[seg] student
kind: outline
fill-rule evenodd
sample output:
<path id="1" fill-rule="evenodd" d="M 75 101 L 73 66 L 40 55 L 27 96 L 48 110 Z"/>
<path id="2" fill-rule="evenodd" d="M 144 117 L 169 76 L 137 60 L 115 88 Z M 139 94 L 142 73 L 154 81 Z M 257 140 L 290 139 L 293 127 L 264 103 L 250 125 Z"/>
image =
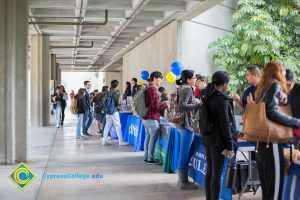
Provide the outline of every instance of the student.
<path id="1" fill-rule="evenodd" d="M 131 96 L 131 83 L 130 82 L 126 82 L 126 87 L 125 91 L 123 95 L 123 100 L 126 100 L 127 102 L 127 97 Z"/>
<path id="2" fill-rule="evenodd" d="M 131 83 L 132 87 L 131 96 L 134 97 L 137 91 L 137 78 L 132 78 Z"/>
<path id="3" fill-rule="evenodd" d="M 61 125 L 63 125 L 65 117 L 65 109 L 67 106 L 68 94 L 65 90 L 65 88 L 62 84 L 60 87 L 61 92 L 63 95 L 62 107 L 61 120 Z"/>
<path id="4" fill-rule="evenodd" d="M 300 119 L 300 108 L 299 104 L 300 100 L 300 84 L 298 83 L 294 80 L 294 76 L 292 71 L 288 69 L 287 71 L 286 69 L 286 75 L 287 85 L 289 93 L 288 98 L 292 109 L 293 117 Z M 295 135 L 292 141 L 294 145 L 298 148 L 300 147 L 300 129 L 296 129 L 298 130 L 294 130 Z"/>
<path id="5" fill-rule="evenodd" d="M 59 128 L 61 123 L 62 106 L 63 104 L 64 99 L 63 98 L 63 93 L 62 95 L 60 86 L 57 86 L 56 89 L 55 94 L 52 95 L 51 101 L 54 105 L 55 113 L 56 127 Z"/>
<path id="6" fill-rule="evenodd" d="M 159 87 L 158 89 L 160 100 L 160 102 L 167 104 L 169 100 L 168 94 L 166 93 L 166 89 L 163 87 Z M 160 112 L 161 117 L 165 117 L 165 110 L 167 109 L 161 109 Z"/>
<path id="7" fill-rule="evenodd" d="M 266 114 L 269 120 L 273 121 L 284 126 L 295 128 L 300 128 L 300 119 L 294 118 L 278 111 L 278 106 L 287 103 L 287 96 L 288 90 L 286 82 L 285 73 L 285 69 L 283 65 L 275 61 L 270 61 L 272 62 L 267 63 L 262 73 L 261 80 L 258 85 L 256 90 L 255 97 L 256 102 L 263 101 L 265 104 L 266 110 Z M 262 191 L 263 199 L 281 199 L 282 195 L 283 184 L 284 178 L 284 159 L 283 152 L 284 144 L 276 143 L 271 143 L 268 145 L 263 142 L 259 142 L 257 152 L 256 158 L 259 175 Z"/>
<path id="8" fill-rule="evenodd" d="M 87 132 L 93 120 L 93 114 L 92 107 L 91 96 L 90 91 L 91 85 L 90 81 L 84 81 L 84 93 L 85 109 L 85 113 L 83 119 L 83 135 L 88 136 L 93 136 Z"/>
<path id="9" fill-rule="evenodd" d="M 112 82 L 111 80 L 111 87 L 109 91 L 103 94 L 104 103 L 105 107 L 106 119 L 106 123 L 105 127 L 102 141 L 102 145 L 109 145 L 108 140 L 108 134 L 112 126 L 113 124 L 115 128 L 117 133 L 119 142 L 119 146 L 124 146 L 128 145 L 127 143 L 123 142 L 121 126 L 119 112 L 121 109 L 120 95 L 120 91 L 116 89 L 119 83 L 117 80 L 113 80 Z"/>
<path id="10" fill-rule="evenodd" d="M 190 70 L 183 70 L 180 79 L 177 80 L 176 83 L 179 87 L 177 93 L 178 103 L 176 113 L 183 115 L 184 120 L 182 125 L 179 129 L 180 135 L 180 149 L 178 163 L 178 183 L 179 189 L 187 190 L 198 189 L 194 182 L 188 182 L 188 165 L 190 161 L 190 150 L 194 137 L 194 132 L 192 124 L 192 113 L 195 108 L 200 104 L 200 100 L 196 99 L 194 95 L 193 86 L 195 85 L 196 79 L 195 74 L 194 76 L 194 71 Z"/>
<path id="11" fill-rule="evenodd" d="M 101 135 L 103 134 L 103 127 L 102 129 L 101 126 L 102 124 L 102 128 L 105 122 L 105 117 L 104 108 L 101 110 L 100 111 L 96 110 L 96 105 L 97 107 L 99 103 L 99 108 L 103 102 L 103 94 L 105 94 L 108 90 L 108 86 L 103 86 L 102 91 L 96 94 L 95 95 L 92 100 L 95 106 L 95 110 L 94 115 L 96 122 L 97 133 Z"/>
<path id="12" fill-rule="evenodd" d="M 204 76 L 200 76 L 198 81 L 200 92 L 198 98 L 199 99 L 201 99 L 201 101 L 204 97 L 206 92 L 206 88 L 208 83 L 208 78 Z"/>
<path id="13" fill-rule="evenodd" d="M 71 100 L 73 100 L 75 96 L 74 91 L 75 90 L 71 90 L 70 97 Z"/>
<path id="14" fill-rule="evenodd" d="M 208 133 L 202 135 L 202 142 L 205 146 L 207 163 L 207 170 L 205 180 L 205 184 L 206 200 L 218 200 L 220 191 L 221 177 L 225 156 L 232 157 L 234 154 L 234 135 L 236 130 L 236 126 L 234 118 L 233 106 L 233 102 L 231 98 L 226 94 L 229 85 L 230 79 L 229 75 L 224 71 L 218 71 L 213 74 L 212 78 L 212 82 L 208 84 L 205 95 L 203 99 L 203 103 L 207 104 L 207 117 L 211 125 L 211 131 Z"/>
<path id="15" fill-rule="evenodd" d="M 166 109 L 167 105 L 159 101 L 158 87 L 159 87 L 163 78 L 163 76 L 161 72 L 155 71 L 150 76 L 149 80 L 149 84 L 145 93 L 145 104 L 147 108 L 148 106 L 148 110 L 147 114 L 143 117 L 143 121 L 142 122 L 145 128 L 146 133 L 145 137 L 144 146 L 144 162 L 148 164 L 155 164 L 159 163 L 154 159 L 154 150 L 157 139 L 159 127 L 160 115 L 160 110 L 162 109 Z"/>
<path id="16" fill-rule="evenodd" d="M 257 65 L 253 65 L 249 67 L 248 67 L 246 71 L 246 78 L 249 85 L 250 86 L 246 88 L 243 94 L 242 100 L 237 94 L 234 94 L 232 97 L 233 99 L 240 111 L 244 111 L 246 107 L 247 103 L 250 99 L 254 99 L 256 97 L 254 97 L 258 83 L 260 82 L 261 72 L 258 66 Z"/>
<path id="17" fill-rule="evenodd" d="M 81 140 L 85 138 L 87 136 L 83 136 L 81 133 L 81 130 L 83 122 L 84 112 L 85 114 L 85 109 L 84 92 L 86 92 L 82 89 L 79 89 L 77 94 L 74 96 L 74 100 L 77 101 L 77 116 L 76 133 L 76 138 L 77 140 Z"/>

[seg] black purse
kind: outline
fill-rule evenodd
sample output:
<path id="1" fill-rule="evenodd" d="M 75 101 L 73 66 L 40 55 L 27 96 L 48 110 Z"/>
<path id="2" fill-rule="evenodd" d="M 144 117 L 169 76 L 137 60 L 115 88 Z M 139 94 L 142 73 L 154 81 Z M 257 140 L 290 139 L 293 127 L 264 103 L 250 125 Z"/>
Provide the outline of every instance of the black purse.
<path id="1" fill-rule="evenodd" d="M 237 171 L 237 165 L 236 163 L 232 163 L 230 159 L 230 163 L 227 169 L 226 183 L 225 186 L 227 188 L 233 188 L 235 187 L 235 183 Z"/>

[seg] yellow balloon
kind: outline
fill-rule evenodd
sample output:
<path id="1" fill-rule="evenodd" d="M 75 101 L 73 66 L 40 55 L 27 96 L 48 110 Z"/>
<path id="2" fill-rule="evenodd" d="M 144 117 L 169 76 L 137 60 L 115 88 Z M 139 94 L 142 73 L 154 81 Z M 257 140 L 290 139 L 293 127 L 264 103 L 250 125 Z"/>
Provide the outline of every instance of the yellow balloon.
<path id="1" fill-rule="evenodd" d="M 168 72 L 166 75 L 166 78 L 169 83 L 174 83 L 176 81 L 176 77 L 172 72 Z"/>
<path id="2" fill-rule="evenodd" d="M 143 85 L 145 83 L 142 81 L 140 81 L 136 84 L 139 85 Z"/>

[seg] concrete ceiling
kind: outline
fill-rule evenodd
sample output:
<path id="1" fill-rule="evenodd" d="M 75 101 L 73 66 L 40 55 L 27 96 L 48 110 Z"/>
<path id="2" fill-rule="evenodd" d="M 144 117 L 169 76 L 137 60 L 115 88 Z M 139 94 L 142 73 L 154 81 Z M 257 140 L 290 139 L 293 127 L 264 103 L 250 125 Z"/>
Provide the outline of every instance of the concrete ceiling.
<path id="1" fill-rule="evenodd" d="M 117 71 L 122 69 L 122 55 L 131 48 L 139 43 L 164 26 L 172 21 L 190 13 L 210 1 L 213 2 L 216 0 L 112 0 L 30 0 L 29 16 L 30 34 L 44 34 L 50 36 L 50 49 L 51 53 L 56 54 L 57 62 L 63 70 L 90 71 Z M 107 22 L 105 11 L 107 9 Z M 102 23 L 106 25 L 98 25 Z"/>

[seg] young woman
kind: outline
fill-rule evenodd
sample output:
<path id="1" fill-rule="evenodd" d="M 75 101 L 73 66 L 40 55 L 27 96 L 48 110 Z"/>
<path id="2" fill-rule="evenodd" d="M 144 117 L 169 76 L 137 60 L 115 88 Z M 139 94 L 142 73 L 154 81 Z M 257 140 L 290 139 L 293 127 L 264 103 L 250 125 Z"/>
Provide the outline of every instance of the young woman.
<path id="1" fill-rule="evenodd" d="M 68 95 L 66 91 L 65 90 L 64 86 L 62 84 L 60 87 L 61 92 L 63 95 L 62 107 L 61 118 L 61 125 L 63 125 L 65 116 L 65 109 L 67 105 Z"/>
<path id="2" fill-rule="evenodd" d="M 84 91 L 83 89 L 79 89 L 77 94 L 74 97 L 75 101 L 77 101 L 77 111 L 78 109 L 77 116 L 76 133 L 76 139 L 79 140 L 84 139 L 84 137 L 81 133 L 82 124 L 83 122 L 83 118 L 85 111 L 84 93 Z"/>
<path id="3" fill-rule="evenodd" d="M 56 127 L 59 128 L 61 123 L 61 119 L 62 109 L 64 99 L 63 98 L 63 93 L 62 95 L 61 90 L 59 86 L 57 87 L 56 88 L 55 94 L 52 95 L 51 102 L 52 102 L 54 106 L 55 112 Z"/>
<path id="4" fill-rule="evenodd" d="M 285 126 L 296 128 L 300 128 L 300 119 L 294 118 L 279 112 L 278 107 L 282 104 L 287 104 L 287 95 L 288 91 L 285 76 L 285 69 L 283 65 L 274 61 L 272 61 L 267 64 L 263 70 L 263 72 L 255 94 L 255 99 L 257 102 L 261 101 L 265 102 L 266 106 L 266 112 L 268 119 Z M 280 200 L 282 195 L 283 184 L 284 176 L 284 159 L 283 152 L 284 144 L 274 143 L 269 144 L 269 146 L 265 143 L 260 142 L 258 146 L 258 152 L 256 158 L 259 174 L 262 189 L 263 199 L 273 199 Z"/>
<path id="5" fill-rule="evenodd" d="M 103 133 L 103 129 L 104 128 L 101 128 L 101 124 L 102 122 L 102 127 L 104 127 L 103 126 L 105 122 L 105 114 L 103 112 L 97 113 L 100 112 L 95 110 L 94 116 L 96 120 L 97 133 L 100 135 Z M 97 104 L 100 104 L 103 97 L 103 94 L 108 91 L 108 86 L 103 86 L 102 89 L 102 91 L 98 93 L 93 97 L 92 101 L 94 104 L 96 108 Z"/>
<path id="6" fill-rule="evenodd" d="M 131 96 L 131 83 L 130 82 L 126 82 L 126 87 L 125 91 L 123 95 L 123 100 L 127 100 L 127 97 L 130 96 Z"/>
<path id="7" fill-rule="evenodd" d="M 188 182 L 188 165 L 190 158 L 189 152 L 193 141 L 194 135 L 192 124 L 192 112 L 201 102 L 194 97 L 193 85 L 194 87 L 196 80 L 196 78 L 193 70 L 188 70 L 182 71 L 180 79 L 175 82 L 179 87 L 177 97 L 178 95 L 178 100 L 177 113 L 183 116 L 183 125 L 179 129 L 181 135 L 180 144 L 180 150 L 178 164 L 178 185 L 180 189 L 185 190 L 198 189 L 194 182 Z"/>
<path id="8" fill-rule="evenodd" d="M 232 99 L 228 96 L 226 94 L 230 80 L 229 75 L 224 71 L 218 71 L 213 74 L 212 78 L 212 82 L 208 85 L 206 89 L 206 93 L 203 99 L 203 103 L 207 105 L 207 115 L 209 122 L 211 125 L 211 131 L 206 134 L 202 134 L 202 142 L 205 146 L 206 151 L 207 169 L 205 180 L 205 184 L 206 200 L 218 200 L 219 198 L 221 175 L 225 156 L 232 157 L 234 154 L 234 134 L 236 129 L 235 124 L 233 109 L 233 103 Z"/>

